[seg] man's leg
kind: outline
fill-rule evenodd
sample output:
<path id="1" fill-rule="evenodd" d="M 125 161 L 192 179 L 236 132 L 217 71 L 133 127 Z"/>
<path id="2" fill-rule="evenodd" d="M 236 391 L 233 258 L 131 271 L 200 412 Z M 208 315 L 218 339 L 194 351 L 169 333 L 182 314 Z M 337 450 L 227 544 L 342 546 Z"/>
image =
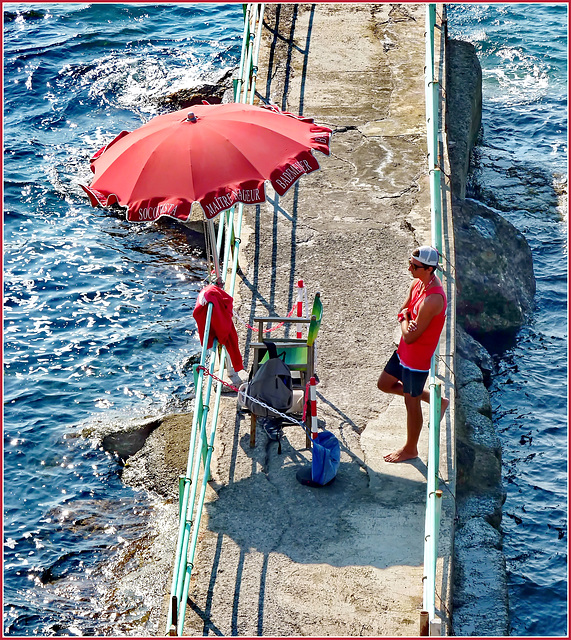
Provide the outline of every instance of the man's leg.
<path id="1" fill-rule="evenodd" d="M 443 396 L 441 398 L 440 421 L 442 420 L 443 416 L 449 405 L 449 399 Z M 422 393 L 421 397 L 422 401 L 426 402 L 428 405 L 430 402 L 430 395 L 429 391 L 425 389 Z"/>
<path id="2" fill-rule="evenodd" d="M 422 428 L 423 420 L 421 405 L 421 396 L 413 397 L 406 392 L 404 395 L 407 412 L 407 439 L 404 447 L 394 452 L 384 456 L 385 461 L 394 463 L 416 458 L 418 454 L 417 446 Z"/>
<path id="3" fill-rule="evenodd" d="M 383 371 L 377 382 L 378 389 L 384 392 L 402 396 L 404 395 L 402 382 L 395 377 L 389 374 L 385 371 Z M 449 404 L 448 398 L 442 396 L 441 401 L 441 409 L 440 416 L 441 420 Z M 420 397 L 423 402 L 430 403 L 430 394 L 428 390 L 424 389 Z"/>
<path id="4" fill-rule="evenodd" d="M 383 371 L 378 380 L 377 385 L 379 389 L 384 392 L 402 396 L 404 395 L 402 382 L 397 378 L 391 375 L 384 370 Z"/>

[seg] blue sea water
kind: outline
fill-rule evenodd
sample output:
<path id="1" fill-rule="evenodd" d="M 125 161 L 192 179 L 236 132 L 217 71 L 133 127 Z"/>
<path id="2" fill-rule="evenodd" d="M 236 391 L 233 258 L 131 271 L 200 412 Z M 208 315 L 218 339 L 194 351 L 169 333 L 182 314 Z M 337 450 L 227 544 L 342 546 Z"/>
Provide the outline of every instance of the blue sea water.
<path id="1" fill-rule="evenodd" d="M 91 208 L 78 184 L 90 182 L 89 157 L 122 130 L 133 130 L 157 112 L 156 98 L 180 89 L 213 82 L 239 63 L 244 22 L 241 4 L 131 4 L 7 3 L 3 5 L 4 55 L 4 633 L 14 635 L 97 635 L 132 634 L 145 611 L 118 610 L 107 598 L 113 582 L 105 567 L 126 544 L 143 536 L 157 509 L 151 497 L 122 485 L 119 461 L 101 449 L 99 434 L 130 419 L 189 409 L 192 376 L 188 363 L 200 349 L 191 312 L 207 271 L 201 250 L 178 225 L 132 225 L 110 212 Z"/>
<path id="2" fill-rule="evenodd" d="M 507 496 L 503 511 L 504 551 L 508 570 L 511 635 L 547 637 L 567 635 L 567 490 L 568 486 L 567 303 L 568 282 L 567 205 L 567 51 L 567 4 L 513 4 L 465 4 L 449 5 L 449 36 L 474 43 L 482 67 L 483 85 L 483 134 L 475 151 L 469 196 L 494 207 L 524 234 L 532 250 L 537 287 L 534 315 L 505 352 L 495 355 L 497 371 L 490 389 L 495 421 L 502 442 L 503 480 Z"/>
<path id="3" fill-rule="evenodd" d="M 155 99 L 178 89 L 214 81 L 239 61 L 242 30 L 241 4 L 15 3 L 3 5 L 4 43 L 4 633 L 8 635 L 126 635 L 135 633 L 146 612 L 128 602 L 122 609 L 109 599 L 113 578 L 107 568 L 122 548 L 142 536 L 158 512 L 151 496 L 122 485 L 119 461 L 101 449 L 98 434 L 131 418 L 187 409 L 191 399 L 190 362 L 200 348 L 191 313 L 206 270 L 201 251 L 178 226 L 133 225 L 106 211 L 92 209 L 78 184 L 89 181 L 89 157 L 122 130 L 135 128 L 158 112 Z M 537 310 L 514 344 L 499 360 L 492 393 L 504 447 L 504 472 L 508 498 L 504 515 L 513 635 L 560 635 L 566 629 L 566 325 L 560 325 L 566 314 L 566 211 L 559 197 L 566 172 L 566 5 L 505 5 L 453 5 L 450 9 L 450 32 L 476 44 L 484 69 L 484 133 L 473 183 L 476 196 L 500 209 L 525 234 L 532 247 L 538 284 Z"/>

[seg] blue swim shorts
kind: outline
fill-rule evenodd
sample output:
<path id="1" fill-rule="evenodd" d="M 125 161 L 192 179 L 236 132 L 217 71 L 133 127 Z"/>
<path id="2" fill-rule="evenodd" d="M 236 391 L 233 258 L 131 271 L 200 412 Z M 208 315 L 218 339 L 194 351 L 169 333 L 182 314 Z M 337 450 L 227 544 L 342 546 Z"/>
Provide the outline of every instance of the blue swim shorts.
<path id="1" fill-rule="evenodd" d="M 422 394 L 429 371 L 418 371 L 410 369 L 401 364 L 396 349 L 384 369 L 387 373 L 402 382 L 404 393 L 408 394 L 412 397 L 417 397 Z"/>

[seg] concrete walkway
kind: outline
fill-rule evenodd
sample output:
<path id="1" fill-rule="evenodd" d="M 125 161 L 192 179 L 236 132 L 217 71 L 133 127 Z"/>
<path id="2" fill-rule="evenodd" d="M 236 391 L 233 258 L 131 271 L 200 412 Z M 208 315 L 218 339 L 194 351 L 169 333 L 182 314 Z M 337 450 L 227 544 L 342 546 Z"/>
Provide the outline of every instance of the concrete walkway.
<path id="1" fill-rule="evenodd" d="M 237 413 L 235 395 L 225 396 L 214 453 L 213 474 L 193 576 L 185 625 L 187 635 L 294 636 L 418 636 L 422 599 L 428 408 L 420 444 L 420 458 L 401 464 L 385 463 L 382 456 L 404 444 L 406 417 L 402 398 L 387 397 L 376 389 L 377 378 L 394 349 L 396 314 L 409 288 L 408 257 L 416 245 L 431 243 L 424 98 L 425 4 L 267 4 L 257 86 L 259 97 L 333 128 L 330 158 L 316 154 L 323 170 L 301 179 L 279 202 L 246 208 L 240 259 L 241 274 L 234 302 L 239 316 L 252 322 L 254 315 L 285 314 L 293 307 L 296 280 L 303 277 L 311 299 L 320 290 L 325 310 L 318 341 L 318 423 L 338 436 L 343 451 L 337 480 L 329 487 L 314 490 L 297 483 L 296 469 L 312 460 L 301 427 L 286 427 L 281 453 L 259 428 L 255 448 L 249 448 L 249 415 Z M 442 423 L 440 474 L 446 483 L 437 588 L 437 606 L 445 617 L 450 597 L 450 567 L 454 483 L 453 402 Z M 453 359 L 453 332 L 449 325 L 441 345 L 443 394 L 454 399 L 449 374 Z M 255 339 L 245 327 L 238 328 L 242 347 Z"/>

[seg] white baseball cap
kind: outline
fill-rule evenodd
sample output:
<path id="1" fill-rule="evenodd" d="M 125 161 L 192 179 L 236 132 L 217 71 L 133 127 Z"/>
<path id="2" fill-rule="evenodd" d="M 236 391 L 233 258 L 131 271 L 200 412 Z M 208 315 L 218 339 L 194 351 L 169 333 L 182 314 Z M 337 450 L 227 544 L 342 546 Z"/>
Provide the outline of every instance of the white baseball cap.
<path id="1" fill-rule="evenodd" d="M 411 256 L 416 260 L 425 265 L 439 268 L 439 252 L 434 248 L 430 246 L 422 246 L 418 248 L 419 256 Z"/>

